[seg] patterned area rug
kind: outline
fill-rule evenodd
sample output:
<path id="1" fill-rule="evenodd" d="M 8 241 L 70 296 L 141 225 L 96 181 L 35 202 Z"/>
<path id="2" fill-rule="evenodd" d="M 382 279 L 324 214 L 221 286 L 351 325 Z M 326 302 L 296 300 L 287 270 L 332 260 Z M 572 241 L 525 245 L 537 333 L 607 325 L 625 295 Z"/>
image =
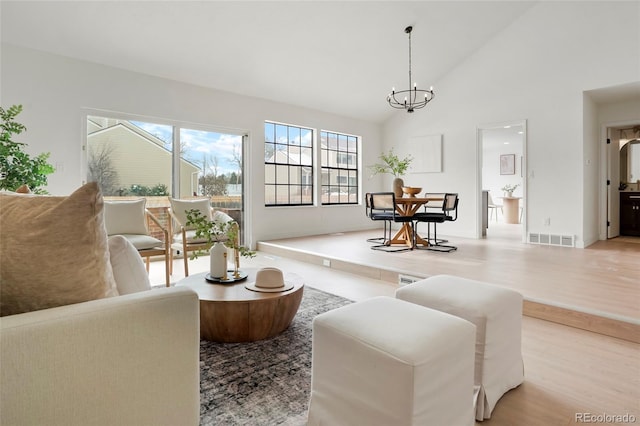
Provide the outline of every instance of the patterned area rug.
<path id="1" fill-rule="evenodd" d="M 201 340 L 200 351 L 201 390 L 200 401 L 200 425 L 305 425 L 310 393 L 312 320 L 316 315 L 350 303 L 349 300 L 311 288 L 305 287 L 301 305 L 290 327 L 281 335 L 262 341 L 246 343 L 217 343 Z"/>

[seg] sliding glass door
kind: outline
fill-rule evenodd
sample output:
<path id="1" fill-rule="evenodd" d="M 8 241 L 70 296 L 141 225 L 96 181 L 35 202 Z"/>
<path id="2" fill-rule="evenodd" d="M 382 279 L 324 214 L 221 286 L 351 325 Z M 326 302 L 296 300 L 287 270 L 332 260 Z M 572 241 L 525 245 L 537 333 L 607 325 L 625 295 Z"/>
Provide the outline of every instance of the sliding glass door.
<path id="1" fill-rule="evenodd" d="M 179 126 L 148 121 L 127 120 L 90 114 L 87 118 L 87 181 L 94 181 L 98 183 L 106 199 L 129 199 L 147 197 L 147 206 L 165 222 L 169 196 L 186 199 L 208 197 L 214 208 L 222 210 L 238 221 L 243 229 L 243 136 L 188 126 Z"/>

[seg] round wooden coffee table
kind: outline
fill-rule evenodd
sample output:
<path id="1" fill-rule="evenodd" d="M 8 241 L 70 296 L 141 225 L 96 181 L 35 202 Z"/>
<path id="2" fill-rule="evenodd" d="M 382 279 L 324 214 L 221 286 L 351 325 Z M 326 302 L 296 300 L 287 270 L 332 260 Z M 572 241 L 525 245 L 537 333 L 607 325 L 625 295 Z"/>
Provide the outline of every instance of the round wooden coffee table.
<path id="1" fill-rule="evenodd" d="M 292 290 L 274 293 L 266 293 L 253 291 L 246 288 L 245 284 L 255 281 L 257 269 L 243 268 L 241 270 L 249 274 L 246 280 L 228 284 L 210 283 L 205 280 L 206 273 L 191 275 L 179 281 L 175 286 L 186 286 L 197 292 L 200 302 L 200 334 L 202 339 L 219 342 L 246 342 L 260 340 L 272 337 L 282 332 L 289 327 L 299 307 L 303 293 L 304 285 L 300 277 L 294 274 L 283 273 L 285 281 L 295 284 Z"/>

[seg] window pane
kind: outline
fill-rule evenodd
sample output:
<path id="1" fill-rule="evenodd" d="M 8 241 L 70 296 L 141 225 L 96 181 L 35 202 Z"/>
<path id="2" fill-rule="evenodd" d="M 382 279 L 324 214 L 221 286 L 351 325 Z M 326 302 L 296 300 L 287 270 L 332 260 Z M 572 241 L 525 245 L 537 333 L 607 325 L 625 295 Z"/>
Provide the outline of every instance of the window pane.
<path id="1" fill-rule="evenodd" d="M 300 167 L 290 167 L 289 174 L 289 183 L 293 185 L 302 183 L 302 168 Z"/>
<path id="2" fill-rule="evenodd" d="M 312 187 L 310 186 L 304 186 L 302 192 L 302 198 L 301 200 L 303 204 L 311 204 L 313 200 L 312 193 Z"/>
<path id="3" fill-rule="evenodd" d="M 265 183 L 268 184 L 273 184 L 277 181 L 275 179 L 276 173 L 276 166 L 272 164 L 265 164 Z"/>
<path id="4" fill-rule="evenodd" d="M 287 127 L 288 126 L 276 124 L 278 125 L 275 125 L 276 135 L 275 140 L 277 143 L 286 144 L 288 143 L 288 136 Z"/>
<path id="5" fill-rule="evenodd" d="M 312 147 L 313 143 L 313 132 L 309 129 L 304 129 L 304 127 L 301 131 L 301 145 L 303 146 Z"/>
<path id="6" fill-rule="evenodd" d="M 324 149 L 322 149 L 320 155 L 320 159 L 321 167 L 326 167 L 329 165 L 328 160 L 328 150 Z"/>
<path id="7" fill-rule="evenodd" d="M 266 185 L 265 188 L 265 204 L 275 204 L 276 202 L 276 189 L 275 185 Z"/>
<path id="8" fill-rule="evenodd" d="M 276 148 L 275 144 L 271 143 L 265 143 L 265 162 L 271 162 L 271 163 L 275 162 L 275 152 Z"/>
<path id="9" fill-rule="evenodd" d="M 357 138 L 352 136 L 350 136 L 348 137 L 347 148 L 348 152 L 349 152 L 353 153 L 357 151 Z"/>
<path id="10" fill-rule="evenodd" d="M 294 145 L 300 145 L 300 137 L 301 139 L 300 132 L 300 128 L 293 127 L 289 127 L 289 144 Z"/>
<path id="11" fill-rule="evenodd" d="M 275 125 L 272 123 L 267 123 L 269 122 L 265 123 L 265 142 L 275 142 Z"/>
<path id="12" fill-rule="evenodd" d="M 299 204 L 301 201 L 300 186 L 296 185 L 289 185 L 288 190 L 289 188 L 289 203 L 294 204 Z"/>
<path id="13" fill-rule="evenodd" d="M 347 137 L 344 135 L 338 135 L 338 150 L 341 151 L 347 151 Z"/>
<path id="14" fill-rule="evenodd" d="M 289 166 L 279 165 L 277 166 L 276 167 L 276 183 L 279 184 L 285 184 L 289 183 Z"/>
<path id="15" fill-rule="evenodd" d="M 300 164 L 309 166 L 313 164 L 313 152 L 312 148 L 302 148 L 302 151 L 300 160 Z"/>

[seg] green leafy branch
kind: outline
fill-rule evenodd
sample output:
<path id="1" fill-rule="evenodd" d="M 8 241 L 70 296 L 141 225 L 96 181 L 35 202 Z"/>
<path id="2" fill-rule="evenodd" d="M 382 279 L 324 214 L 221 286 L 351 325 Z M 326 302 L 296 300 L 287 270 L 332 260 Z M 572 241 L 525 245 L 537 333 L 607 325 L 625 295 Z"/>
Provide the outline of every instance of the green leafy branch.
<path id="1" fill-rule="evenodd" d="M 237 250 L 242 257 L 252 258 L 256 256 L 256 252 L 244 246 L 238 244 L 239 226 L 236 221 L 223 222 L 219 221 L 213 221 L 203 215 L 199 210 L 193 209 L 187 211 L 187 220 L 186 225 L 195 227 L 195 237 L 199 239 L 205 239 L 210 247 L 215 242 L 223 242 L 226 247 Z M 205 254 L 203 253 L 193 252 L 193 258 L 197 258 L 199 254 Z"/>
<path id="2" fill-rule="evenodd" d="M 396 177 L 403 176 L 407 171 L 413 159 L 412 155 L 408 155 L 401 160 L 394 152 L 392 147 L 388 152 L 380 155 L 379 158 L 382 162 L 369 166 L 369 168 L 373 175 L 387 173 L 392 174 Z"/>

